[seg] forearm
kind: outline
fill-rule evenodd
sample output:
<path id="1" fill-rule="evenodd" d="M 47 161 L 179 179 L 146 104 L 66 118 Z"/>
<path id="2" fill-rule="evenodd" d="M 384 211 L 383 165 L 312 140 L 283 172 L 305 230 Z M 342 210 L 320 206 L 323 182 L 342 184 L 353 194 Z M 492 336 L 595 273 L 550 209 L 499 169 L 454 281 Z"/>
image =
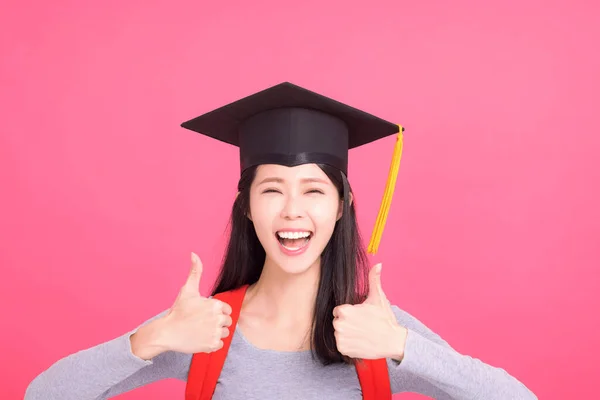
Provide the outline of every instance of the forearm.
<path id="1" fill-rule="evenodd" d="M 25 400 L 103 400 L 107 398 L 102 395 L 112 387 L 153 362 L 142 360 L 131 353 L 130 348 L 129 335 L 125 335 L 93 347 L 70 355 L 61 359 L 40 374 L 29 384 L 25 396 Z"/>
<path id="2" fill-rule="evenodd" d="M 401 364 L 397 365 L 398 372 L 403 371 L 414 377 L 418 377 L 421 382 L 427 382 L 448 395 L 450 399 L 461 400 L 473 399 L 500 400 L 508 399 L 517 400 L 533 400 L 538 399 L 528 388 L 501 368 L 497 368 L 469 356 L 460 354 L 450 347 L 436 343 L 413 331 L 409 331 L 407 336 Z"/>
<path id="3" fill-rule="evenodd" d="M 33 379 L 26 391 L 25 400 L 103 400 L 132 389 L 163 378 L 176 376 L 182 368 L 181 364 L 187 360 L 164 352 L 157 337 L 157 322 L 164 312 L 147 321 L 137 328 L 109 341 L 69 355 L 56 362 Z"/>

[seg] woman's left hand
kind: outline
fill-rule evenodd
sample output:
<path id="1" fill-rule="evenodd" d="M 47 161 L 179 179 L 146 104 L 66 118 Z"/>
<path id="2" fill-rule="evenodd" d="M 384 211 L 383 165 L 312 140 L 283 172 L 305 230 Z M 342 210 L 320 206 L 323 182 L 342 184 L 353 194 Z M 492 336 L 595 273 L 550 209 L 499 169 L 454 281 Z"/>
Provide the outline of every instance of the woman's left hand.
<path id="1" fill-rule="evenodd" d="M 381 263 L 372 268 L 369 274 L 369 282 L 370 286 L 368 296 L 364 303 L 355 305 L 346 304 L 335 307 L 333 311 L 333 324 L 338 351 L 349 357 L 367 359 L 391 358 L 401 361 L 404 355 L 404 350 L 406 339 L 408 333 L 407 329 L 399 325 L 381 286 Z"/>

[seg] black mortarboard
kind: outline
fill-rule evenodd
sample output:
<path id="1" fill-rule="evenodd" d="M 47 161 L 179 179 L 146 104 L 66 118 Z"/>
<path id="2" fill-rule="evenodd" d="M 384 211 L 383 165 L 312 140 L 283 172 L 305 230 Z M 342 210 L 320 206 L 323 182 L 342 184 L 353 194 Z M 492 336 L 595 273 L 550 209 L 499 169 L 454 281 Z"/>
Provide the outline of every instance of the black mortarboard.
<path id="1" fill-rule="evenodd" d="M 389 177 L 376 229 L 374 233 L 374 241 L 379 241 L 389 206 L 399 164 L 402 145 L 402 127 L 355 108 L 288 82 L 284 82 L 238 100 L 180 124 L 185 128 L 238 147 L 240 151 L 240 167 L 242 171 L 251 166 L 262 164 L 277 164 L 291 166 L 309 163 L 328 164 L 337 168 L 347 176 L 348 170 L 348 150 L 400 132 Z"/>

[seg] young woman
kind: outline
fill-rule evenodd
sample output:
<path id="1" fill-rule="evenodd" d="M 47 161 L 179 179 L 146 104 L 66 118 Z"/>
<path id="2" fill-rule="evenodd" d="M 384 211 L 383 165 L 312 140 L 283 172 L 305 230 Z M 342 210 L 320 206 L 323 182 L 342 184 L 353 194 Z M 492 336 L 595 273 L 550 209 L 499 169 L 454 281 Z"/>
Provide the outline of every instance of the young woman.
<path id="1" fill-rule="evenodd" d="M 347 153 L 350 148 L 399 132 L 391 177 L 371 248 L 373 253 L 382 230 L 399 161 L 402 128 L 292 84 L 283 83 L 184 123 L 184 127 L 240 147 L 241 177 L 233 206 L 228 247 L 212 296 L 204 297 L 198 292 L 203 265 L 192 252 L 190 273 L 173 305 L 122 336 L 63 358 L 35 378 L 28 387 L 25 400 L 102 400 L 162 379 L 176 378 L 187 382 L 185 399 L 389 399 L 393 393 L 416 392 L 438 399 L 536 399 L 535 395 L 506 371 L 460 353 L 407 312 L 388 302 L 381 286 L 381 264 L 370 269 L 356 223 L 355 202 L 347 177 Z"/>

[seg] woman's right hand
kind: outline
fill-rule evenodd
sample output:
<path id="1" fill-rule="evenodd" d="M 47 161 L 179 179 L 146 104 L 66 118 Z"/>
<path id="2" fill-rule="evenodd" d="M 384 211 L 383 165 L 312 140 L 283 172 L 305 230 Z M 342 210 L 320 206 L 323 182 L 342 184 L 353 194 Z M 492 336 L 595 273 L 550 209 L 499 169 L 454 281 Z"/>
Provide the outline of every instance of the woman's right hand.
<path id="1" fill-rule="evenodd" d="M 232 310 L 229 304 L 216 299 L 203 297 L 200 293 L 199 288 L 202 272 L 202 264 L 197 254 L 191 253 L 191 260 L 192 264 L 187 280 L 180 290 L 175 302 L 165 315 L 141 328 L 131 337 L 132 352 L 143 359 L 149 359 L 166 350 L 190 354 L 201 352 L 209 353 L 218 350 L 223 347 L 223 339 L 229 335 L 229 327 L 232 323 L 231 315 Z"/>

